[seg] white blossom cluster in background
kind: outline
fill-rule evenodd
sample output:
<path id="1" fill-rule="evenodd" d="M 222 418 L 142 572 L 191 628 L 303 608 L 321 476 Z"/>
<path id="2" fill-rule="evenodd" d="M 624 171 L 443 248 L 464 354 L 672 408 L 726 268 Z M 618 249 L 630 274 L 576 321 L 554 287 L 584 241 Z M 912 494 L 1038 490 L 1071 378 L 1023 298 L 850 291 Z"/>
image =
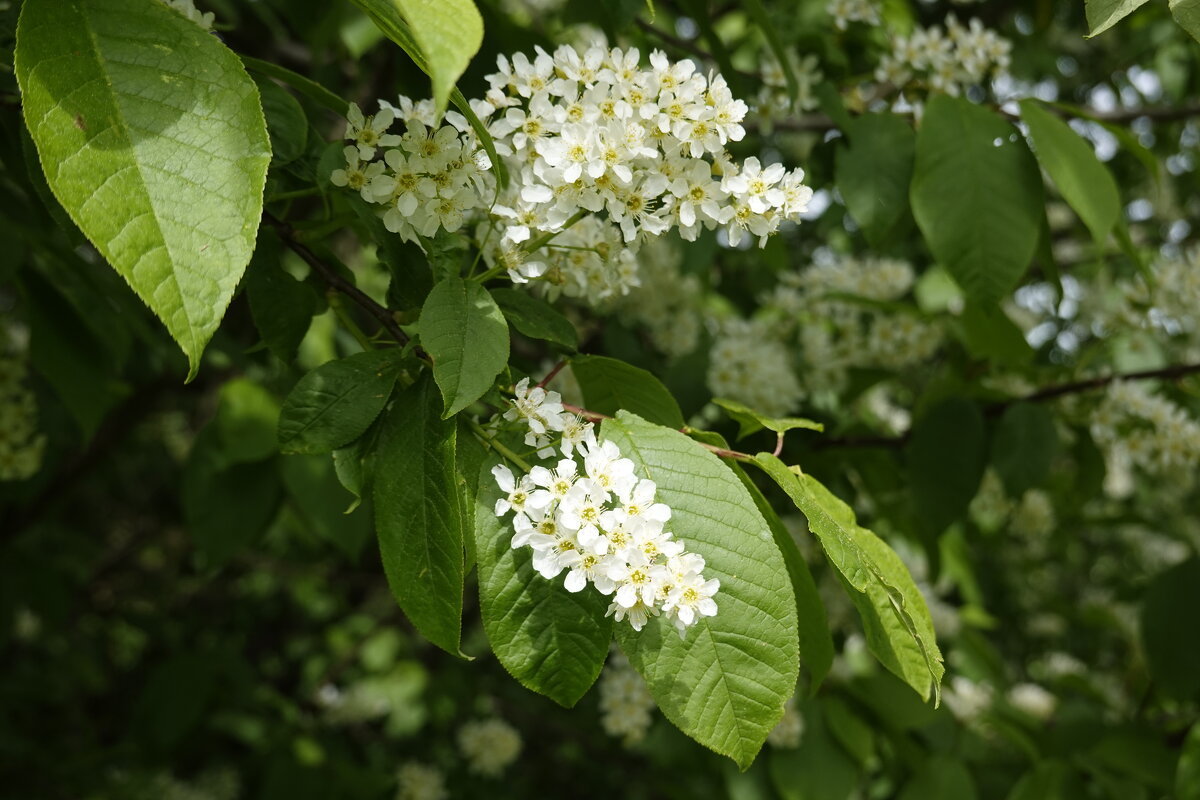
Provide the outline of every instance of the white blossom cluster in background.
<path id="1" fill-rule="evenodd" d="M 504 268 L 515 283 L 534 283 L 546 291 L 597 302 L 626 293 L 638 284 L 636 251 L 644 240 L 675 229 L 689 242 L 703 230 L 723 229 L 734 247 L 749 236 L 762 243 L 786 221 L 798 222 L 812 195 L 802 172 L 750 158 L 739 165 L 728 156 L 725 145 L 743 139 L 747 104 L 733 97 L 722 76 L 699 74 L 693 61 L 672 62 L 661 51 L 653 51 L 645 68 L 638 50 L 592 46 L 580 51 L 565 44 L 554 51 L 501 57 L 485 98 L 471 101 L 472 110 L 485 122 L 512 180 L 494 205 L 496 177 L 464 117 L 448 111 L 445 124 L 435 130 L 432 103 L 400 97 L 396 106 L 382 101 L 380 113 L 366 117 L 352 107 L 347 131 L 346 166 L 331 174 L 332 183 L 358 191 L 365 200 L 380 205 L 387 228 L 410 240 L 470 225 L 491 266 Z M 531 244 L 547 234 L 555 238 L 531 252 Z"/>
<path id="2" fill-rule="evenodd" d="M 599 705 L 601 716 L 601 726 L 608 735 L 622 739 L 626 747 L 643 740 L 652 723 L 656 705 L 643 678 L 632 667 L 623 653 L 615 652 L 609 659 L 599 680 Z"/>
<path id="3" fill-rule="evenodd" d="M 637 477 L 633 461 L 622 456 L 615 442 L 596 439 L 592 424 L 564 410 L 559 394 L 533 386 L 525 378 L 515 387 L 515 399 L 503 419 L 528 425 L 527 444 L 538 448 L 543 459 L 555 454 L 550 444 L 556 440 L 561 458 L 552 468 L 537 466 L 518 478 L 503 464 L 492 469 L 498 485 L 506 496 L 496 502 L 495 514 L 502 517 L 512 512 L 512 548 L 531 547 L 534 568 L 543 578 L 554 579 L 566 570 L 565 589 L 580 592 L 590 583 L 601 594 L 614 597 L 607 612 L 619 622 L 628 619 L 634 630 L 641 630 L 651 616 L 665 615 L 684 637 L 687 627 L 718 612 L 714 597 L 720 580 L 704 578 L 705 558 L 690 551 L 666 529 L 672 509 L 656 500 L 655 482 Z"/>
<path id="4" fill-rule="evenodd" d="M 703 301 L 703 288 L 697 276 L 681 274 L 682 254 L 672 241 L 664 237 L 647 242 L 642 248 L 639 260 L 655 266 L 641 274 L 641 291 L 630 294 L 621 301 L 619 308 L 622 318 L 644 326 L 655 348 L 667 355 L 678 357 L 693 352 L 699 344 L 703 321 L 700 311 Z"/>
<path id="5" fill-rule="evenodd" d="M 771 53 L 764 53 L 761 59 L 760 78 L 762 83 L 753 105 L 753 111 L 760 131 L 765 134 L 771 131 L 774 121 L 788 118 L 793 111 L 800 112 L 810 111 L 820 106 L 815 90 L 824 78 L 817 55 L 811 54 L 802 57 L 793 49 L 787 49 L 786 56 L 797 84 L 797 92 L 794 104 L 790 96 L 783 66 Z"/>
<path id="6" fill-rule="evenodd" d="M 1110 463 L 1123 464 L 1140 469 L 1150 474 L 1166 476 L 1188 476 L 1200 460 L 1200 424 L 1181 407 L 1169 400 L 1156 394 L 1144 383 L 1117 380 L 1110 385 L 1104 398 L 1090 416 L 1090 429 L 1094 440 L 1104 450 Z"/>
<path id="7" fill-rule="evenodd" d="M 773 292 L 762 299 L 764 315 L 779 320 L 779 334 L 787 344 L 798 343 L 805 364 L 804 383 L 809 393 L 839 391 L 846 384 L 850 368 L 879 368 L 899 370 L 927 361 L 944 342 L 942 327 L 915 314 L 885 309 L 878 304 L 900 300 L 911 291 L 915 275 L 910 265 L 897 259 L 844 257 L 821 262 L 799 272 L 783 274 Z"/>
<path id="8" fill-rule="evenodd" d="M 473 720 L 462 725 L 457 732 L 457 741 L 459 752 L 467 762 L 467 766 L 470 772 L 487 777 L 499 777 L 516 760 L 522 748 L 522 740 L 518 731 L 501 718 L 495 717 L 485 720 Z"/>
<path id="9" fill-rule="evenodd" d="M 804 719 L 796 706 L 796 699 L 794 695 L 785 705 L 784 713 L 780 720 L 768 734 L 767 741 L 772 747 L 780 749 L 794 749 L 799 747 L 804 733 Z"/>
<path id="10" fill-rule="evenodd" d="M 1157 335 L 1188 337 L 1192 351 L 1189 356 L 1200 356 L 1200 247 L 1194 247 L 1176 257 L 1161 257 L 1152 264 L 1154 287 L 1149 286 L 1140 274 L 1135 278 L 1117 283 L 1118 301 L 1116 309 L 1105 309 L 1109 321 L 1125 326 L 1148 329 Z"/>
<path id="11" fill-rule="evenodd" d="M 1007 495 L 1002 479 L 994 469 L 989 468 L 984 474 L 979 488 L 968 509 L 971 518 L 983 531 L 994 532 L 1006 526 L 1015 535 L 1024 541 L 1023 555 L 1040 556 L 1046 554 L 1047 540 L 1058 525 L 1052 499 L 1048 493 L 1040 489 L 1028 489 L 1015 501 Z"/>
<path id="12" fill-rule="evenodd" d="M 848 29 L 850 23 L 858 22 L 873 26 L 881 23 L 879 3 L 869 0 L 828 0 L 825 8 L 833 19 L 836 28 L 843 31 Z"/>
<path id="13" fill-rule="evenodd" d="M 769 327 L 756 320 L 731 319 L 721 322 L 710 352 L 707 384 L 714 397 L 732 399 L 768 416 L 784 416 L 795 409 L 805 396 L 794 371 L 792 354 Z"/>
<path id="14" fill-rule="evenodd" d="M 212 12 L 204 13 L 200 12 L 194 5 L 194 0 L 160 0 L 166 5 L 185 15 L 188 19 L 195 23 L 204 29 L 211 31 L 213 27 L 214 15 Z"/>
<path id="15" fill-rule="evenodd" d="M 397 792 L 394 800 L 446 800 L 449 796 L 442 773 L 435 767 L 416 762 L 407 762 L 397 770 Z"/>
<path id="16" fill-rule="evenodd" d="M 952 15 L 947 15 L 945 31 L 938 25 L 927 28 L 917 28 L 907 36 L 893 36 L 893 51 L 882 58 L 875 74 L 876 80 L 903 89 L 912 86 L 958 95 L 969 86 L 978 85 L 1007 72 L 1011 58 L 1011 42 L 984 26 L 980 20 L 973 17 L 965 27 Z"/>
<path id="17" fill-rule="evenodd" d="M 37 419 L 38 413 L 36 398 L 25 382 L 27 373 L 26 362 L 18 357 L 0 355 L 0 481 L 15 481 L 28 479 L 37 472 L 41 465 L 46 444 L 46 435 L 38 433 Z"/>

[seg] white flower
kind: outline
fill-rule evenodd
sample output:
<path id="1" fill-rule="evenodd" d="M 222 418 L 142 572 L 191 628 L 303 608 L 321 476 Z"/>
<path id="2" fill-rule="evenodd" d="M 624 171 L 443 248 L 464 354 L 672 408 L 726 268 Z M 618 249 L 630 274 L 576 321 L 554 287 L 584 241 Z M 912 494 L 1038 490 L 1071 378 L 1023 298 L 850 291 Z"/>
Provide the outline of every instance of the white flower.
<path id="1" fill-rule="evenodd" d="M 437 768 L 416 762 L 407 762 L 397 772 L 397 792 L 394 800 L 445 800 L 448 796 L 443 775 Z"/>
<path id="2" fill-rule="evenodd" d="M 335 186 L 346 187 L 358 191 L 364 200 L 375 201 L 375 193 L 372 187 L 372 182 L 384 172 L 384 165 L 376 162 L 364 164 L 360 159 L 361 149 L 349 146 L 343 150 L 348 165 L 343 169 L 334 170 L 330 176 L 330 180 Z"/>
<path id="3" fill-rule="evenodd" d="M 652 714 L 656 706 L 645 682 L 620 653 L 614 653 L 605 667 L 599 682 L 599 705 L 601 713 L 601 724 L 608 735 L 622 738 L 626 746 L 642 741 L 652 722 Z"/>
<path id="4" fill-rule="evenodd" d="M 365 160 L 373 158 L 378 147 L 390 147 L 400 144 L 401 136 L 385 133 L 394 121 L 395 115 L 389 107 L 383 107 L 377 115 L 364 117 L 357 104 L 351 104 L 347 113 L 348 125 L 345 138 L 355 142 L 360 157 Z"/>
<path id="5" fill-rule="evenodd" d="M 520 513 L 524 512 L 534 485 L 529 476 L 525 475 L 518 482 L 514 477 L 511 471 L 506 466 L 496 465 L 491 471 L 502 491 L 506 492 L 507 496 L 498 500 L 495 505 L 495 516 L 502 516 L 512 510 Z"/>
<path id="6" fill-rule="evenodd" d="M 472 721 L 460 726 L 457 736 L 458 749 L 467 762 L 468 768 L 471 772 L 488 777 L 499 777 L 510 764 L 515 761 L 522 748 L 522 740 L 517 730 L 499 717 L 486 720 Z"/>

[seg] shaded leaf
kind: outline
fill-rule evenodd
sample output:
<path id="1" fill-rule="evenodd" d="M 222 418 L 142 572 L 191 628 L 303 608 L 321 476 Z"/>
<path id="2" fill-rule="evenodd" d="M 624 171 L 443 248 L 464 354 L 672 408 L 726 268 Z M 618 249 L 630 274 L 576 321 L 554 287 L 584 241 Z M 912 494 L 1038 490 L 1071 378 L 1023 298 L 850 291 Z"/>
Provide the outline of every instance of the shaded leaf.
<path id="1" fill-rule="evenodd" d="M 509 354 L 509 331 L 504 316 L 488 292 L 478 283 L 451 276 L 436 284 L 426 299 L 420 315 L 419 325 L 421 342 L 433 360 L 433 373 L 444 400 L 445 409 L 444 416 L 449 417 L 476 401 L 492 386 L 497 376 L 507 365 Z"/>
<path id="2" fill-rule="evenodd" d="M 677 429 L 683 427 L 685 423 L 678 405 L 666 387 L 650 372 L 616 359 L 600 356 L 579 356 L 571 360 L 571 370 L 580 385 L 588 410 L 612 416 L 622 409 L 638 415 L 649 421 Z"/>
<path id="3" fill-rule="evenodd" d="M 374 350 L 360 353 L 323 364 L 300 379 L 284 401 L 278 424 L 278 439 L 280 450 L 285 453 L 324 453 L 345 446 L 363 434 L 374 421 L 387 403 L 397 376 L 400 362 L 396 350 Z"/>

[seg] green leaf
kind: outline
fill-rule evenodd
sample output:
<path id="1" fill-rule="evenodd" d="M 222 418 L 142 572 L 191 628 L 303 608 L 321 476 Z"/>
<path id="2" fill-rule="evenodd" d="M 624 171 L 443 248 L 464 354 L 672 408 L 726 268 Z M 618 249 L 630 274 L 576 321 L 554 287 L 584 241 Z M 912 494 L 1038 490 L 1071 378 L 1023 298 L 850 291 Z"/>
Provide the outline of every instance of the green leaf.
<path id="1" fill-rule="evenodd" d="M 210 564 L 217 565 L 224 562 L 241 548 L 258 540 L 274 517 L 280 496 L 280 487 L 274 460 L 235 463 L 231 464 L 221 446 L 221 438 L 215 425 L 210 425 L 201 431 L 194 444 L 184 467 L 181 500 L 184 519 L 198 549 L 205 553 Z"/>
<path id="2" fill-rule="evenodd" d="M 1192 726 L 1183 744 L 1179 758 L 1175 780 L 1175 786 L 1176 800 L 1200 800 L 1200 721 Z"/>
<path id="3" fill-rule="evenodd" d="M 1043 206 L 1043 188 L 1036 162 L 1014 127 L 996 113 L 963 99 L 937 93 L 929 102 L 917 136 L 915 169 L 910 195 L 914 216 L 935 259 L 953 275 L 969 297 L 983 304 L 995 303 L 1007 295 L 1022 277 L 1036 250 Z"/>
<path id="4" fill-rule="evenodd" d="M 995 431 L 991 451 L 991 462 L 1002 480 L 1009 495 L 1019 498 L 1026 490 L 1044 483 L 1049 476 L 1053 460 L 1058 451 L 1058 435 L 1054 415 L 1043 405 L 1021 402 L 1006 408 Z"/>
<path id="5" fill-rule="evenodd" d="M 333 545 L 352 561 L 357 561 L 372 532 L 371 517 L 368 513 L 345 514 L 344 511 L 352 498 L 339 483 L 332 459 L 322 455 L 284 456 L 281 466 L 283 483 L 293 504 L 298 508 L 311 529 L 317 536 Z"/>
<path id="6" fill-rule="evenodd" d="M 462 655 L 460 648 L 463 602 L 464 567 L 462 507 L 458 499 L 455 469 L 456 422 L 443 419 L 439 412 L 440 403 L 432 381 L 425 375 L 415 385 L 400 393 L 383 420 L 377 449 L 373 491 L 376 525 L 385 574 L 397 603 L 420 633 L 436 645 L 454 655 Z"/>
<path id="7" fill-rule="evenodd" d="M 248 70 L 283 82 L 307 97 L 315 103 L 341 116 L 345 116 L 348 110 L 348 102 L 323 86 L 302 75 L 279 65 L 244 55 L 238 55 Z"/>
<path id="8" fill-rule="evenodd" d="M 975 358 L 986 359 L 1007 367 L 1019 367 L 1031 361 L 1034 353 L 1021 330 L 1008 316 L 1003 309 L 997 306 L 983 306 L 976 303 L 967 303 L 958 321 L 958 332 L 969 354 Z"/>
<path id="9" fill-rule="evenodd" d="M 834 737 L 855 759 L 864 768 L 868 768 L 875 755 L 874 735 L 871 726 L 843 700 L 836 695 L 830 695 L 823 704 L 827 725 Z"/>
<path id="10" fill-rule="evenodd" d="M 1089 31 L 1089 37 L 1093 37 L 1105 31 L 1138 8 L 1145 4 L 1148 0 L 1085 0 L 1085 8 Z"/>
<path id="11" fill-rule="evenodd" d="M 824 432 L 824 425 L 806 418 L 789 417 L 777 418 L 766 416 L 736 401 L 720 398 L 714 398 L 713 403 L 725 410 L 731 418 L 739 424 L 738 440 L 765 428 L 776 433 L 783 433 L 795 429 L 804 429 Z"/>
<path id="12" fill-rule="evenodd" d="M 572 351 L 578 348 L 578 334 L 573 324 L 550 304 L 525 292 L 512 289 L 494 289 L 490 292 L 510 324 L 521 333 L 531 338 L 546 340 Z"/>
<path id="13" fill-rule="evenodd" d="M 676 400 L 661 382 L 649 372 L 616 359 L 600 356 L 579 356 L 571 360 L 571 369 L 580 386 L 587 408 L 600 414 L 613 415 L 622 409 L 638 415 L 651 422 L 678 429 L 684 427 L 685 422 Z"/>
<path id="14" fill-rule="evenodd" d="M 258 461 L 268 458 L 276 453 L 276 431 L 280 415 L 280 403 L 263 387 L 249 378 L 237 378 L 227 382 L 221 387 L 217 412 L 213 424 L 226 463 Z"/>
<path id="15" fill-rule="evenodd" d="M 485 458 L 478 473 L 478 492 L 474 510 L 480 605 L 484 629 L 495 655 L 506 670 L 524 686 L 548 697 L 565 707 L 573 707 L 598 677 L 607 657 L 612 635 L 612 619 L 604 616 L 610 600 L 589 586 L 577 594 L 565 590 L 562 579 L 546 580 L 533 570 L 529 548 L 513 549 L 510 544 L 513 531 L 509 520 L 499 518 L 494 514 L 495 501 L 503 496 L 491 471 L 497 458 Z"/>
<path id="16" fill-rule="evenodd" d="M 900 800 L 976 800 L 977 796 L 975 783 L 966 767 L 961 761 L 942 755 L 937 755 L 930 758 L 917 772 L 900 795 Z"/>
<path id="17" fill-rule="evenodd" d="M 259 91 L 272 149 L 272 162 L 277 165 L 288 164 L 303 155 L 306 149 L 308 129 L 307 117 L 299 103 L 290 93 L 269 79 L 259 77 L 255 82 Z"/>
<path id="18" fill-rule="evenodd" d="M 439 118 L 446 108 L 451 91 L 482 43 L 483 33 L 483 22 L 473 0 L 393 0 L 409 25 L 412 35 L 427 63 L 432 83 L 435 113 Z"/>
<path id="19" fill-rule="evenodd" d="M 500 309 L 485 289 L 477 283 L 452 276 L 440 281 L 428 295 L 419 320 L 420 339 L 422 344 L 433 360 L 433 373 L 445 403 L 444 417 L 449 417 L 473 403 L 491 388 L 497 376 L 507 365 L 509 354 L 509 337 L 508 326 Z"/>
<path id="20" fill-rule="evenodd" d="M 1200 608 L 1200 558 L 1194 557 L 1157 575 L 1146 592 L 1141 613 L 1141 637 L 1151 675 L 1157 685 L 1166 695 L 1182 700 L 1193 699 L 1200 690 L 1200 641 L 1195 634 L 1195 618 L 1183 610 Z"/>
<path id="21" fill-rule="evenodd" d="M 280 450 L 285 453 L 323 453 L 345 446 L 363 434 L 380 413 L 386 404 L 397 376 L 400 361 L 396 350 L 376 350 L 356 354 L 343 359 L 325 363 L 299 380 L 284 402 L 278 425 L 278 439 Z"/>
<path id="22" fill-rule="evenodd" d="M 1068 800 L 1076 795 L 1066 793 L 1066 786 L 1070 777 L 1069 768 L 1061 762 L 1051 760 L 1041 762 L 1028 771 L 1013 788 L 1007 800 Z"/>
<path id="23" fill-rule="evenodd" d="M 848 142 L 837 147 L 835 161 L 837 187 L 851 215 L 871 244 L 877 246 L 883 243 L 904 217 L 909 205 L 908 193 L 913 171 L 916 142 L 915 134 L 909 122 L 898 115 L 887 113 L 873 114 L 857 117 L 846 131 Z"/>
<path id="24" fill-rule="evenodd" d="M 1067 123 L 1043 109 L 1035 100 L 1027 99 L 1020 102 L 1021 116 L 1028 126 L 1036 157 L 1041 165 L 1051 177 L 1062 196 L 1079 215 L 1091 232 L 1097 244 L 1103 246 L 1120 215 L 1121 207 L 1119 192 L 1114 178 L 1105 165 L 1098 159 L 1092 146 L 1075 132 Z"/>
<path id="25" fill-rule="evenodd" d="M 849 800 L 854 794 L 859 782 L 860 770 L 853 760 L 831 735 L 821 712 L 821 705 L 816 701 L 809 701 L 804 708 L 804 733 L 798 750 L 774 749 L 770 753 L 768 767 L 775 788 L 784 800 Z"/>
<path id="26" fill-rule="evenodd" d="M 944 669 L 927 606 L 906 567 L 893 550 L 873 533 L 859 526 L 851 509 L 814 478 L 790 470 L 779 459 L 761 452 L 754 460 L 788 495 L 808 520 L 810 529 L 819 541 L 830 563 L 838 573 L 862 619 L 869 647 L 884 666 L 906 682 L 926 700 L 932 695 L 937 701 Z"/>
<path id="27" fill-rule="evenodd" d="M 650 423 L 625 411 L 604 422 L 601 432 L 637 465 L 637 473 L 656 482 L 659 500 L 672 508 L 671 527 L 680 541 L 706 559 L 706 575 L 722 581 L 715 599 L 719 608 L 717 615 L 700 619 L 681 640 L 673 625 L 660 617 L 652 619 L 640 633 L 625 624 L 616 626 L 617 638 L 634 667 L 643 675 L 658 705 L 668 719 L 699 743 L 733 759 L 744 770 L 750 765 L 795 690 L 799 665 L 796 605 L 785 562 L 752 498 L 738 479 L 717 457 L 679 432 Z"/>
<path id="28" fill-rule="evenodd" d="M 253 251 L 271 149 L 257 89 L 234 54 L 215 37 L 161 3 L 126 0 L 30 0 L 24 4 L 18 31 L 16 65 L 25 117 L 51 189 L 79 228 L 158 316 L 190 360 L 190 378 L 198 370 L 201 353 L 218 326 Z"/>
<path id="29" fill-rule="evenodd" d="M 832 666 L 834 655 L 834 647 L 824 605 L 808 565 L 791 534 L 758 488 L 738 464 L 729 464 L 746 488 L 771 530 L 774 540 L 784 558 L 796 600 L 800 654 L 803 663 L 808 667 L 810 696 L 815 694 Z"/>
<path id="30" fill-rule="evenodd" d="M 1177 23 L 1196 40 L 1200 42 L 1200 0 L 1170 0 L 1169 7 Z"/>
<path id="31" fill-rule="evenodd" d="M 976 404 L 963 398 L 952 397 L 942 401 L 928 410 L 914 425 L 906 450 L 908 474 L 918 517 L 925 531 L 934 536 L 940 535 L 950 524 L 962 516 L 977 492 L 985 467 L 986 438 L 983 416 Z"/>
<path id="32" fill-rule="evenodd" d="M 317 297 L 308 285 L 295 279 L 284 270 L 281 264 L 282 250 L 277 235 L 265 228 L 260 234 L 259 243 L 246 274 L 245 289 L 252 317 L 263 341 L 275 356 L 286 363 L 290 363 L 295 357 L 300 344 L 309 328 L 317 305 Z"/>

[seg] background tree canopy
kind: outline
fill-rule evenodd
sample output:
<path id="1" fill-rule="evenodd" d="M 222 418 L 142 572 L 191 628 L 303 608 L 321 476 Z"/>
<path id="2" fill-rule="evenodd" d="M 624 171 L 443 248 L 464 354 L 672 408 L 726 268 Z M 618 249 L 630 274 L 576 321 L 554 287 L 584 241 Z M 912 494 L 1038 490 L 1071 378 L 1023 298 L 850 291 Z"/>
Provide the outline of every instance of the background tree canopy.
<path id="1" fill-rule="evenodd" d="M 14 0 L 0 3 L 0 651 L 0 796 L 18 798 L 332 798 L 561 797 L 969 800 L 1200 800 L 1200 251 L 1194 226 L 1200 217 L 1200 3 L 962 0 L 348 0 Z"/>

